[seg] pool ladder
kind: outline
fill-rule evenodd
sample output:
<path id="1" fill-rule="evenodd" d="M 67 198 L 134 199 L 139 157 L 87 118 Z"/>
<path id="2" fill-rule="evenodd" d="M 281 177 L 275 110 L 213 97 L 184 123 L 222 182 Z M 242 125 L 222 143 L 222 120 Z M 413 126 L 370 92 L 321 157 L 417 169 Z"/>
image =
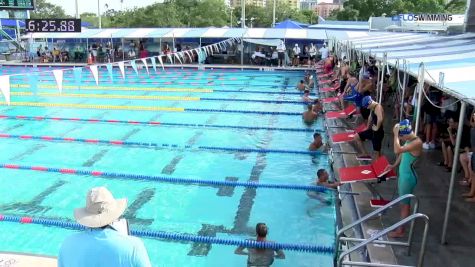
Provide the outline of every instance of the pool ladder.
<path id="1" fill-rule="evenodd" d="M 335 266 L 339 267 L 346 266 L 363 266 L 386 267 L 410 267 L 405 265 L 352 261 L 349 258 L 350 254 L 365 247 L 369 244 L 378 244 L 407 247 L 407 253 L 410 254 L 412 243 L 415 220 L 420 219 L 424 222 L 424 228 L 418 260 L 416 267 L 422 267 L 423 265 L 429 222 L 428 216 L 424 214 L 418 213 L 419 202 L 416 196 L 410 194 L 406 194 L 394 200 L 382 207 L 377 209 L 356 221 L 344 227 L 336 233 L 336 246 L 337 252 L 335 256 Z M 366 239 L 347 237 L 342 234 L 347 231 L 355 227 L 380 214 L 406 199 L 414 199 L 415 202 L 412 214 L 406 218 L 401 220 L 379 232 L 371 237 Z M 378 239 L 401 226 L 406 224 L 410 223 L 409 235 L 407 241 L 403 242 L 379 240 Z M 343 241 L 347 242 L 347 249 L 342 249 L 342 243 Z M 356 246 L 351 246 L 348 244 L 359 242 Z"/>

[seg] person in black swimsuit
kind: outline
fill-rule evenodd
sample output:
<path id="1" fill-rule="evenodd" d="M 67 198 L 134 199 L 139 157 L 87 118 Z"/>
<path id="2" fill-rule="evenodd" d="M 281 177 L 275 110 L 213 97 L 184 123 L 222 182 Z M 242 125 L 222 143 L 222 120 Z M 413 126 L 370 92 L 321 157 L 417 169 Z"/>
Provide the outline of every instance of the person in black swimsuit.
<path id="1" fill-rule="evenodd" d="M 367 108 L 370 112 L 366 130 L 355 135 L 354 139 L 357 143 L 359 150 L 363 152 L 357 156 L 357 160 L 371 160 L 371 156 L 367 153 L 363 145 L 363 141 L 367 140 L 371 140 L 375 154 L 376 159 L 381 156 L 382 143 L 384 136 L 383 124 L 384 118 L 384 111 L 382 105 L 373 100 L 372 100 L 371 96 L 365 96 L 362 101 L 362 107 Z"/>

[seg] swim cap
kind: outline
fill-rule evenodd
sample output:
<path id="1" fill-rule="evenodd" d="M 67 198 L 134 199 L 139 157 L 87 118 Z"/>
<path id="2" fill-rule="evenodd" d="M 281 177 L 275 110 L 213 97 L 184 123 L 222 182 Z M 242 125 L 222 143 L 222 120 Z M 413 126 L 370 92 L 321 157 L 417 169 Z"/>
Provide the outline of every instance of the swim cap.
<path id="1" fill-rule="evenodd" d="M 367 108 L 373 101 L 371 97 L 372 96 L 365 96 L 362 100 L 362 106 L 363 108 Z"/>
<path id="2" fill-rule="evenodd" d="M 404 136 L 402 135 L 407 135 L 412 133 L 412 127 L 410 121 L 407 119 L 403 120 L 399 123 L 399 135 Z"/>

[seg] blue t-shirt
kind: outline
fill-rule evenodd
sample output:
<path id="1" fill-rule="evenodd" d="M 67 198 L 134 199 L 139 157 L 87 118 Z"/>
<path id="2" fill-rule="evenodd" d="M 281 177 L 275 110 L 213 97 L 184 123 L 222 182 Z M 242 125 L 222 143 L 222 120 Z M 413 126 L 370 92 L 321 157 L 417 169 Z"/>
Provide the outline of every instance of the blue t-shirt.
<path id="1" fill-rule="evenodd" d="M 60 249 L 58 260 L 58 267 L 82 267 L 86 266 L 91 267 L 150 267 L 151 265 L 147 252 L 141 240 L 135 237 L 124 235 L 112 229 L 90 229 L 73 235 L 67 238 L 63 243 Z"/>

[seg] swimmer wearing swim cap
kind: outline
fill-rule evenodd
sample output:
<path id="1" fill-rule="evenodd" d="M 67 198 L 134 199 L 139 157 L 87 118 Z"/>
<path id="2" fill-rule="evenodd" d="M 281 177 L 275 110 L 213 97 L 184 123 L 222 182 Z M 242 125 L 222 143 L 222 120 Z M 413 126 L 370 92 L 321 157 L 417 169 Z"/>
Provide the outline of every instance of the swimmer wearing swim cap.
<path id="1" fill-rule="evenodd" d="M 394 126 L 393 131 L 394 138 L 393 142 L 394 144 L 394 152 L 397 156 L 395 163 L 387 167 L 386 170 L 394 169 L 394 168 L 399 167 L 398 188 L 399 197 L 408 194 L 412 194 L 417 183 L 417 175 L 414 168 L 414 164 L 422 153 L 422 141 L 413 131 L 409 120 L 405 119 Z M 401 220 L 410 215 L 410 199 L 406 199 L 401 202 Z M 398 238 L 403 237 L 405 231 L 403 225 L 396 230 L 390 233 L 389 236 L 393 238 Z M 401 140 L 405 143 L 401 147 Z"/>

